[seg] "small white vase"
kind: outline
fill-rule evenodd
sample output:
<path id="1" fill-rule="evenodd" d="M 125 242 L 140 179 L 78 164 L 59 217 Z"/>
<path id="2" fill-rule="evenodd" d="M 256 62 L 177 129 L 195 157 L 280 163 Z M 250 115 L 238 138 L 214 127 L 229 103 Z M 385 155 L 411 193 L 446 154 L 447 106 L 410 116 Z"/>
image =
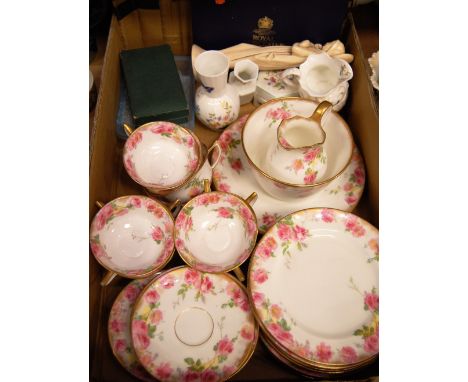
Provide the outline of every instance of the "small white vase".
<path id="1" fill-rule="evenodd" d="M 231 85 L 227 83 L 229 64 L 229 58 L 219 51 L 206 51 L 198 56 L 194 65 L 198 78 L 202 84 L 197 90 L 195 96 L 195 113 L 197 117 L 204 125 L 213 130 L 219 130 L 225 127 L 237 119 L 239 112 L 240 104 L 239 95 L 237 89 Z"/>

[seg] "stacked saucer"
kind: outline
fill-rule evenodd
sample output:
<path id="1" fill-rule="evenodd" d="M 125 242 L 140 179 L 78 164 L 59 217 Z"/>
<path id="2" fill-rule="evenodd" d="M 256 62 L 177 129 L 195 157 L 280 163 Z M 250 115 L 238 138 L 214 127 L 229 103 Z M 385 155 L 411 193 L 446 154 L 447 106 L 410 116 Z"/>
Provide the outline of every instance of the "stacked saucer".
<path id="1" fill-rule="evenodd" d="M 313 376 L 346 373 L 357 369 L 372 362 L 378 356 L 379 328 L 378 262 L 378 230 L 355 215 L 338 210 L 319 208 L 299 211 L 285 217 L 268 230 L 258 244 L 251 258 L 248 277 L 248 289 L 255 315 L 262 331 L 263 339 L 267 346 L 280 360 L 304 374 Z"/>

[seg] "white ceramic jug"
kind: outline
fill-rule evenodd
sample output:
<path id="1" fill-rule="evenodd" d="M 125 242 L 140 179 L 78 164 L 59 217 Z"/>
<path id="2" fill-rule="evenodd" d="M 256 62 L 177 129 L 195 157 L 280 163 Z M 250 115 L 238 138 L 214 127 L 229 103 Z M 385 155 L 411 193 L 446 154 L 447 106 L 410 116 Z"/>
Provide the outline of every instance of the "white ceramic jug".
<path id="1" fill-rule="evenodd" d="M 231 85 L 227 83 L 227 79 L 229 67 L 229 60 L 227 56 L 218 51 L 205 51 L 198 56 L 194 65 L 198 78 L 202 84 L 197 90 L 195 96 L 195 113 L 198 119 L 206 126 L 211 129 L 216 130 L 222 129 L 237 119 L 239 112 L 240 105 L 239 96 L 237 89 Z"/>
<path id="2" fill-rule="evenodd" d="M 306 61 L 297 68 L 286 69 L 281 76 L 283 82 L 287 85 L 292 86 L 296 86 L 301 97 L 309 99 L 318 102 L 327 101 L 331 103 L 335 111 L 339 111 L 344 105 L 346 101 L 349 87 L 348 81 L 352 79 L 353 73 L 351 66 L 345 61 L 338 58 L 333 58 L 324 52 L 322 53 L 309 55 Z"/>

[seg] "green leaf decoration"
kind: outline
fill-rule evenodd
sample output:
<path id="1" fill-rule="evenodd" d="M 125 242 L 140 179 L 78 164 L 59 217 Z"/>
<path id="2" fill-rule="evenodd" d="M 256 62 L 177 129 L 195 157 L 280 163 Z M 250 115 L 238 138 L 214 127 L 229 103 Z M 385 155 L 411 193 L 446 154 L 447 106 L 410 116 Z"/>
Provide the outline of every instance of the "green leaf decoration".
<path id="1" fill-rule="evenodd" d="M 184 359 L 185 363 L 187 363 L 189 365 L 193 365 L 194 363 L 194 362 L 193 358 L 186 358 Z"/>
<path id="2" fill-rule="evenodd" d="M 283 317 L 279 322 L 280 326 L 285 330 L 288 331 L 292 330 L 291 329 L 290 325 L 289 327 L 285 319 Z"/>
<path id="3" fill-rule="evenodd" d="M 156 330 L 156 326 L 154 325 L 149 325 L 148 328 L 148 335 L 150 338 L 154 338 L 154 335 Z"/>
<path id="4" fill-rule="evenodd" d="M 363 334 L 363 330 L 361 329 L 356 330 L 353 334 L 353 335 L 358 336 L 362 336 Z"/>

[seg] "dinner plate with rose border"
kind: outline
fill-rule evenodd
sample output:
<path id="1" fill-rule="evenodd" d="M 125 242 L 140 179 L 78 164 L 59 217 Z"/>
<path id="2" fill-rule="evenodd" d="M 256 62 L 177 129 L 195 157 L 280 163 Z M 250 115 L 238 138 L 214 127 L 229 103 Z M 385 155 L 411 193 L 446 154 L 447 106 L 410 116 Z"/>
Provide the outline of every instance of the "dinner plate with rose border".
<path id="1" fill-rule="evenodd" d="M 249 295 L 255 307 L 254 311 L 265 334 L 290 356 L 299 362 L 325 369 L 348 369 L 367 362 L 376 357 L 378 350 L 379 322 L 378 267 L 379 254 L 378 247 L 378 230 L 366 221 L 350 213 L 334 209 L 316 208 L 298 211 L 283 218 L 267 231 L 260 241 L 251 257 L 248 276 Z"/>
<path id="2" fill-rule="evenodd" d="M 234 375 L 247 363 L 254 351 L 258 338 L 258 325 L 254 318 L 245 287 L 233 277 L 227 274 L 213 274 L 200 272 L 184 265 L 173 269 L 149 283 L 140 295 L 135 305 L 132 317 L 132 338 L 136 354 L 140 362 L 151 375 L 161 381 L 178 381 L 189 380 L 223 381 Z"/>
<path id="3" fill-rule="evenodd" d="M 117 198 L 104 205 L 98 212 L 92 222 L 90 230 L 90 241 L 91 249 L 97 261 L 106 268 L 124 277 L 135 278 L 143 278 L 153 274 L 164 267 L 171 258 L 175 249 L 173 237 L 174 219 L 166 207 L 151 198 L 139 195 L 131 195 Z"/>
<path id="4" fill-rule="evenodd" d="M 140 363 L 135 353 L 131 337 L 131 315 L 134 304 L 138 296 L 144 288 L 154 277 L 153 276 L 143 279 L 137 279 L 130 282 L 119 294 L 115 300 L 111 309 L 108 322 L 108 335 L 111 348 L 114 355 L 122 366 L 133 375 L 143 381 L 154 382 L 154 378 L 149 375 Z"/>
<path id="5" fill-rule="evenodd" d="M 316 207 L 324 207 L 340 209 L 346 211 L 352 211 L 358 203 L 364 190 L 365 178 L 365 169 L 363 159 L 358 150 L 355 146 L 351 162 L 342 174 L 332 181 L 323 189 L 308 197 L 301 198 L 294 201 L 282 201 L 273 197 L 264 191 L 254 177 L 253 172 L 242 149 L 241 136 L 242 129 L 249 115 L 244 115 L 224 130 L 217 141 L 221 148 L 220 159 L 213 171 L 213 182 L 215 189 L 236 194 L 244 198 L 254 191 L 258 193 L 258 199 L 252 207 L 256 213 L 259 230 L 262 234 L 280 218 L 295 211 Z"/>

